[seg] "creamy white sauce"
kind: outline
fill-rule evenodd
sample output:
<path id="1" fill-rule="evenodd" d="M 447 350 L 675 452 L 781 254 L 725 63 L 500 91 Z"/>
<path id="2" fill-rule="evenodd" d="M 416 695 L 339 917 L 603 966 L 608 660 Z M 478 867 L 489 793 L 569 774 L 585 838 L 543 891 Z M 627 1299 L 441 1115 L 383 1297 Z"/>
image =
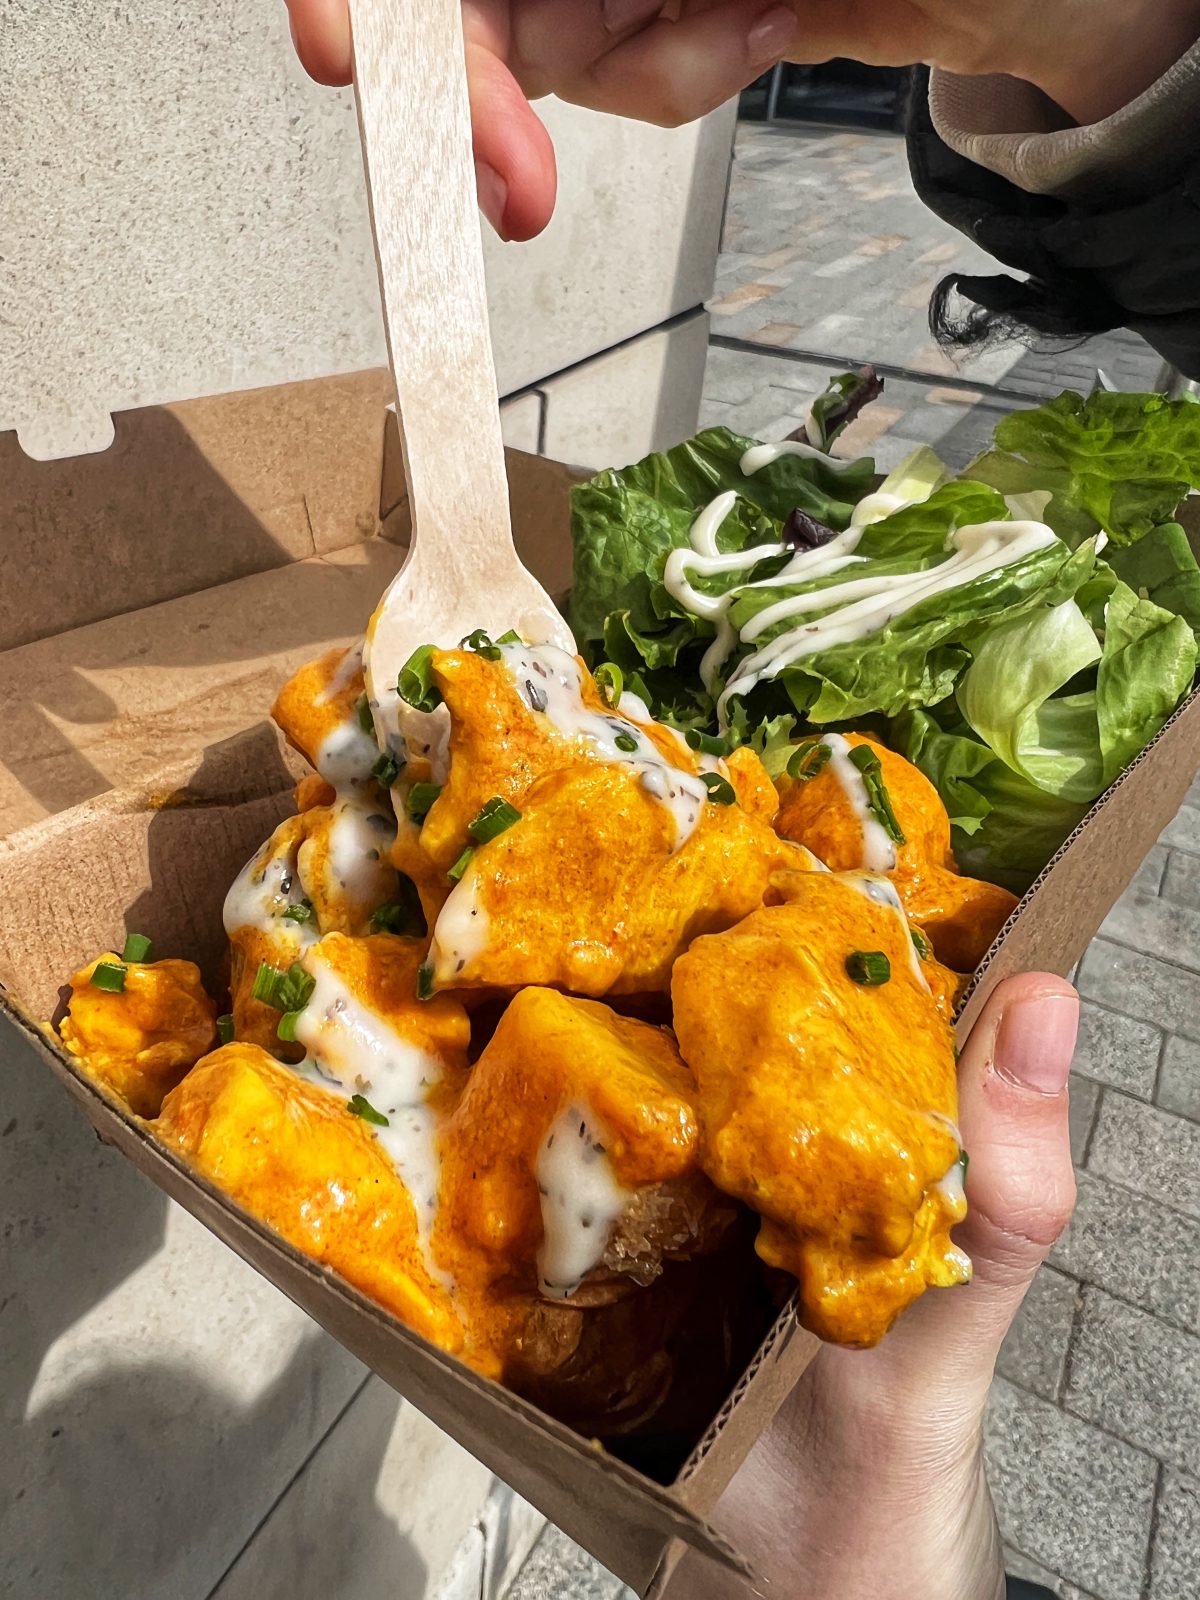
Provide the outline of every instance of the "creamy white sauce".
<path id="1" fill-rule="evenodd" d="M 348 1100 L 357 1093 L 389 1121 L 386 1127 L 365 1122 L 387 1154 L 414 1201 L 419 1238 L 427 1268 L 437 1277 L 443 1279 L 432 1259 L 430 1241 L 438 1203 L 440 1164 L 437 1148 L 437 1118 L 426 1102 L 428 1091 L 442 1079 L 442 1065 L 436 1056 L 401 1035 L 383 1018 L 359 1001 L 317 947 L 308 953 L 304 964 L 316 982 L 309 1002 L 296 1021 L 296 1039 L 308 1051 L 307 1065 L 317 1083 Z M 300 1065 L 301 1075 L 309 1075 L 305 1062 Z"/>
<path id="2" fill-rule="evenodd" d="M 484 953 L 489 940 L 489 922 L 487 914 L 479 899 L 479 879 L 473 865 L 469 865 L 461 880 L 453 889 L 442 907 L 434 927 L 429 957 L 432 964 L 434 981 L 439 985 L 451 984 Z"/>
<path id="3" fill-rule="evenodd" d="M 956 1210 L 964 1206 L 966 1202 L 964 1174 L 960 1157 L 935 1187 L 938 1193 L 944 1197 L 950 1207 Z"/>
<path id="4" fill-rule="evenodd" d="M 244 867 L 229 889 L 223 906 L 223 923 L 227 937 L 232 939 L 239 930 L 252 929 L 269 936 L 295 955 L 320 937 L 311 920 L 300 924 L 284 917 L 289 906 L 299 904 L 308 897 L 298 867 L 294 850 L 277 850 L 274 837 Z"/>
<path id="5" fill-rule="evenodd" d="M 911 926 L 895 886 L 889 878 L 861 870 L 837 875 L 874 903 L 886 907 L 894 912 L 901 924 L 911 970 L 923 988 L 928 992 L 932 993 L 911 935 Z"/>
<path id="6" fill-rule="evenodd" d="M 821 740 L 831 751 L 829 768 L 859 822 L 862 836 L 862 866 L 872 873 L 887 873 L 895 868 L 897 861 L 895 845 L 884 826 L 873 813 L 864 777 L 850 758 L 851 746 L 842 735 L 835 733 L 821 734 Z"/>
<path id="7" fill-rule="evenodd" d="M 791 456 L 818 461 L 829 471 L 835 475 L 849 473 L 860 469 L 861 463 L 855 459 L 846 460 L 832 457 L 822 450 L 809 444 L 792 440 L 762 444 L 750 448 L 742 456 L 740 466 L 744 475 L 751 476 L 783 457 Z"/>
<path id="8" fill-rule="evenodd" d="M 1056 541 L 1053 531 L 1042 523 L 997 521 L 960 528 L 949 536 L 949 559 L 932 568 L 905 574 L 879 575 L 784 599 L 758 613 L 741 629 L 741 641 L 750 645 L 776 624 L 823 610 L 824 615 L 786 629 L 738 663 L 718 702 L 718 718 L 725 726 L 730 696 L 745 696 L 761 681 L 775 677 L 801 659 L 837 645 L 858 642 L 879 631 L 917 605 L 968 584 L 989 573 L 1019 561 Z M 780 575 L 774 583 L 789 581 Z M 815 555 L 831 550 L 831 544 Z"/>
<path id="9" fill-rule="evenodd" d="M 857 528 L 868 526 L 906 509 L 915 502 L 904 496 L 882 490 L 878 490 L 865 496 L 854 508 L 851 515 L 851 526 Z"/>
<path id="10" fill-rule="evenodd" d="M 320 776 L 336 788 L 364 783 L 370 779 L 373 768 L 379 758 L 380 752 L 373 736 L 365 732 L 355 714 L 334 727 L 326 736 L 315 753 L 314 765 Z"/>
<path id="11" fill-rule="evenodd" d="M 576 1291 L 586 1276 L 602 1261 L 612 1227 L 631 1197 L 616 1181 L 606 1150 L 607 1138 L 603 1128 L 587 1109 L 573 1103 L 561 1112 L 547 1134 L 537 1155 L 536 1170 L 543 1226 L 543 1240 L 537 1258 L 540 1292 L 549 1299 L 565 1299 Z"/>
<path id="12" fill-rule="evenodd" d="M 674 850 L 680 849 L 695 829 L 708 795 L 702 778 L 672 765 L 641 726 L 642 717 L 632 721 L 617 713 L 607 714 L 587 706 L 582 697 L 582 671 L 575 657 L 551 645 L 533 649 L 521 643 L 500 646 L 502 659 L 526 704 L 535 712 L 544 715 L 564 737 L 582 742 L 591 758 L 605 763 L 626 765 L 640 775 L 644 789 L 669 811 L 675 825 Z M 616 739 L 633 742 L 633 749 L 622 750 Z"/>
<path id="13" fill-rule="evenodd" d="M 348 687 L 363 667 L 364 640 L 360 640 L 346 650 L 327 686 L 316 698 L 316 705 L 326 704 L 336 698 Z"/>
<path id="14" fill-rule="evenodd" d="M 330 902 L 348 901 L 351 906 L 362 907 L 381 903 L 386 897 L 392 881 L 387 855 L 395 836 L 395 825 L 377 807 L 353 798 L 339 798 L 335 803 L 327 837 L 327 850 L 324 867 L 326 896 Z"/>

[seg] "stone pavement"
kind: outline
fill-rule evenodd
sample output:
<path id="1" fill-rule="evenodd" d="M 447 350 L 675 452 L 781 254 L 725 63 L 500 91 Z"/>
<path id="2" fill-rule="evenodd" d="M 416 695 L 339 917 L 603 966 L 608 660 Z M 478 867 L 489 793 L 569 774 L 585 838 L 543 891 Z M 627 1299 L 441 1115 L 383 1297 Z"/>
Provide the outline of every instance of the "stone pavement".
<path id="1" fill-rule="evenodd" d="M 1066 1600 L 1196 1600 L 1200 1595 L 1200 781 L 1079 965 L 1083 1020 L 1072 1080 L 1071 1129 L 1080 1192 L 1074 1221 L 1036 1281 L 1002 1351 L 988 1421 L 987 1460 L 1012 1574 L 1043 1582 Z M 711 349 L 702 422 L 773 440 L 796 428 L 840 357 L 887 362 L 931 376 L 889 380 L 884 396 L 845 437 L 845 451 L 872 452 L 886 471 L 919 443 L 933 443 L 951 466 L 964 467 L 1020 393 L 1035 400 L 1067 387 L 1088 387 L 1099 364 L 1123 387 L 1152 387 L 1159 361 L 1140 341 L 1120 334 L 1068 351 L 1007 350 L 951 365 L 924 336 L 923 307 L 937 272 L 974 263 L 979 253 L 931 217 L 910 192 L 899 141 L 888 136 L 742 126 L 712 332 L 758 344 L 758 349 Z M 547 1529 L 510 1600 L 629 1600 L 628 1592 L 555 1531 Z"/>

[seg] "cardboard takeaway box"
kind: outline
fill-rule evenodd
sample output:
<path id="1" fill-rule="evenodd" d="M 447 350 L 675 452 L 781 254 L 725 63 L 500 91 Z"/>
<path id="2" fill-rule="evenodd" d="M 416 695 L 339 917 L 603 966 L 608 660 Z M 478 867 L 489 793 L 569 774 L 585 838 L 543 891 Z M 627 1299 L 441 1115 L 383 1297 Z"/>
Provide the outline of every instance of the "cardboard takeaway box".
<path id="1" fill-rule="evenodd" d="M 115 441 L 105 454 L 40 464 L 25 457 L 13 435 L 0 435 L 0 728 L 0 1010 L 27 1036 L 100 1135 L 289 1296 L 345 1346 L 641 1594 L 660 1593 L 673 1562 L 688 1544 L 728 1567 L 750 1569 L 704 1519 L 816 1347 L 789 1309 L 781 1315 L 716 1417 L 664 1483 L 648 1477 L 433 1349 L 196 1178 L 78 1073 L 39 1025 L 59 1011 L 64 981 L 80 964 L 135 930 L 151 936 L 161 952 L 195 957 L 211 979 L 223 945 L 220 910 L 228 883 L 289 807 L 296 766 L 266 718 L 275 690 L 302 661 L 358 635 L 401 558 L 408 529 L 400 455 L 387 408 L 387 374 L 372 372 L 125 413 L 115 419 Z M 1068 972 L 1183 797 L 1200 755 L 1200 701 L 1195 696 L 1095 809 L 1039 880 L 989 954 L 962 1009 L 964 1031 L 999 978 L 1032 967 Z M 522 556 L 554 594 L 569 586 L 568 492 L 578 474 L 556 462 L 509 452 L 514 519 Z"/>

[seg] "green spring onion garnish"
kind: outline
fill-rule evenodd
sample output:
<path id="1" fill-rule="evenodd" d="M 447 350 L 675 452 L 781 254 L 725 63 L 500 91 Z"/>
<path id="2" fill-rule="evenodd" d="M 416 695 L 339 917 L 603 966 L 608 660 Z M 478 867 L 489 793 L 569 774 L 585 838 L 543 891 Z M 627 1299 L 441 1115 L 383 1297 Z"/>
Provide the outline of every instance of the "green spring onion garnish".
<path id="1" fill-rule="evenodd" d="M 348 1102 L 348 1111 L 375 1126 L 386 1127 L 390 1125 L 389 1118 L 378 1111 L 360 1094 L 354 1094 Z"/>
<path id="2" fill-rule="evenodd" d="M 856 951 L 846 958 L 845 966 L 848 975 L 854 982 L 864 986 L 879 986 L 887 983 L 891 976 L 891 967 L 889 957 L 883 951 Z"/>
<path id="3" fill-rule="evenodd" d="M 870 808 L 877 821 L 882 825 L 891 840 L 898 844 L 905 844 L 905 836 L 896 818 L 882 774 L 881 764 L 877 753 L 868 745 L 853 746 L 849 751 L 849 759 L 862 776 Z"/>
<path id="4" fill-rule="evenodd" d="M 123 965 L 102 962 L 95 967 L 90 979 L 90 985 L 107 992 L 118 993 L 124 992 L 128 968 Z"/>
<path id="5" fill-rule="evenodd" d="M 493 796 L 484 805 L 468 827 L 469 834 L 481 845 L 494 839 L 521 820 L 521 813 L 501 796 Z"/>
<path id="6" fill-rule="evenodd" d="M 401 669 L 397 681 L 397 691 L 401 699 L 418 711 L 428 712 L 434 710 L 442 701 L 442 693 L 433 685 L 431 660 L 434 648 L 431 644 L 417 649 Z"/>

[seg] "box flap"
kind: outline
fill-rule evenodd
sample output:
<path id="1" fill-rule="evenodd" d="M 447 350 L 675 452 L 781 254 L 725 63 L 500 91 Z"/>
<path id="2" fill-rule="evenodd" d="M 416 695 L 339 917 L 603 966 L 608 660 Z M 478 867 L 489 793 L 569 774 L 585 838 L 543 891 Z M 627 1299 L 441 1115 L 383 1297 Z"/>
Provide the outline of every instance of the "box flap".
<path id="1" fill-rule="evenodd" d="M 369 372 L 130 411 L 114 417 L 115 442 L 101 454 L 41 462 L 25 456 L 14 432 L 0 434 L 0 557 L 17 573 L 36 555 L 37 584 L 9 583 L 0 589 L 0 650 L 357 542 L 377 533 L 382 456 L 382 418 L 389 380 L 386 371 Z"/>

